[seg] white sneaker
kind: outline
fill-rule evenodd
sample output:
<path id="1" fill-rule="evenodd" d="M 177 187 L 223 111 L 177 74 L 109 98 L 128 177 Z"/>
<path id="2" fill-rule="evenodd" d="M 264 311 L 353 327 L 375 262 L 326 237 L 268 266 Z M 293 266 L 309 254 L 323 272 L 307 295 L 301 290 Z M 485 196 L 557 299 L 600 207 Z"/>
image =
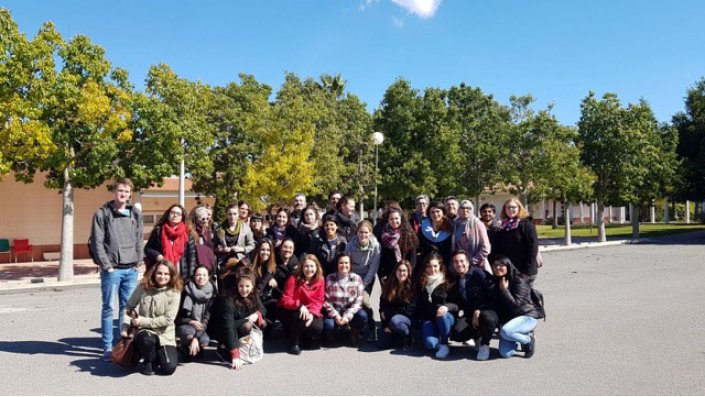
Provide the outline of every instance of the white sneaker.
<path id="1" fill-rule="evenodd" d="M 490 350 L 488 345 L 481 345 L 479 348 L 476 358 L 477 361 L 487 361 L 490 355 Z"/>
<path id="2" fill-rule="evenodd" d="M 444 359 L 448 356 L 449 352 L 449 348 L 447 344 L 440 344 L 438 350 L 434 356 L 438 359 Z"/>

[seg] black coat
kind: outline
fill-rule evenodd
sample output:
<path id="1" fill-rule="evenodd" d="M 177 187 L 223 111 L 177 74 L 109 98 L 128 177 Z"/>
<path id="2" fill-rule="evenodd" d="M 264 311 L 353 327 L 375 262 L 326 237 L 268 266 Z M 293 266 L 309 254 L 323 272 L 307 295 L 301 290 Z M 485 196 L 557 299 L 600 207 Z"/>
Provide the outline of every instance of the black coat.
<path id="1" fill-rule="evenodd" d="M 509 288 L 505 289 L 501 288 L 500 281 L 497 277 L 493 276 L 493 293 L 497 311 L 501 323 L 505 323 L 516 317 L 524 315 L 538 319 L 540 316 L 531 299 L 531 287 L 527 278 L 523 275 L 519 273 L 517 269 L 512 266 L 508 270 L 507 278 L 509 279 Z"/>
<path id="2" fill-rule="evenodd" d="M 192 235 L 188 232 L 188 238 L 181 258 L 178 264 L 174 264 L 177 268 L 177 270 L 183 279 L 186 280 L 192 276 L 197 266 L 197 260 L 196 245 Z M 144 249 L 145 255 L 148 261 L 155 263 L 158 256 L 164 254 L 161 241 L 161 234 L 162 226 L 157 224 L 154 228 Z"/>
<path id="3" fill-rule="evenodd" d="M 333 255 L 331 250 L 327 243 L 327 239 L 323 233 L 317 239 L 313 240 L 311 253 L 317 257 L 322 267 L 325 276 L 326 276 L 337 271 L 337 266 L 336 259 L 338 254 L 345 251 L 345 248 L 347 244 L 347 240 L 343 237 L 339 235 L 337 237 L 335 255 Z"/>
<path id="4" fill-rule="evenodd" d="M 235 303 L 232 297 L 226 297 L 220 300 L 221 306 L 220 310 L 221 318 L 221 327 L 223 335 L 219 336 L 224 340 L 227 341 L 227 348 L 230 350 L 239 347 L 239 337 L 237 331 L 244 323 L 248 321 L 247 317 L 255 311 L 248 311 L 235 304 Z M 263 318 L 266 314 L 266 310 L 262 303 L 258 301 L 258 309 L 261 313 Z"/>
<path id="5" fill-rule="evenodd" d="M 414 317 L 421 322 L 434 320 L 436 317 L 436 312 L 440 306 L 446 306 L 449 312 L 456 316 L 460 306 L 450 300 L 450 294 L 449 294 L 451 285 L 446 282 L 445 282 L 437 286 L 432 292 L 429 301 L 429 295 L 427 289 L 424 287 L 418 289 L 416 296 L 416 305 Z"/>
<path id="6" fill-rule="evenodd" d="M 391 318 L 395 315 L 403 315 L 411 319 L 413 318 L 416 306 L 416 300 L 412 298 L 412 300 L 408 303 L 401 301 L 403 300 L 398 299 L 391 301 L 386 300 L 384 296 L 380 296 L 379 308 L 380 316 L 382 317 L 381 322 L 383 327 L 387 327 Z"/>
<path id="7" fill-rule="evenodd" d="M 491 255 L 492 259 L 498 256 L 505 256 L 511 260 L 513 264 L 520 273 L 530 276 L 536 275 L 538 271 L 537 261 L 538 247 L 538 240 L 536 230 L 531 219 L 522 219 L 516 229 L 508 230 L 500 230 L 496 233 Z"/>
<path id="8" fill-rule="evenodd" d="M 496 307 L 493 295 L 493 276 L 482 269 L 477 267 L 471 267 L 469 271 L 465 276 L 465 289 L 462 288 L 460 279 L 456 276 L 451 285 L 449 291 L 449 300 L 457 305 L 459 309 L 464 312 L 464 316 L 469 318 L 474 310 L 480 310 L 493 309 Z"/>
<path id="9" fill-rule="evenodd" d="M 295 238 L 295 247 L 294 254 L 296 257 L 300 257 L 305 254 L 310 253 L 311 251 L 312 242 L 319 237 L 320 229 L 318 227 L 311 230 L 300 226 L 296 231 Z"/>

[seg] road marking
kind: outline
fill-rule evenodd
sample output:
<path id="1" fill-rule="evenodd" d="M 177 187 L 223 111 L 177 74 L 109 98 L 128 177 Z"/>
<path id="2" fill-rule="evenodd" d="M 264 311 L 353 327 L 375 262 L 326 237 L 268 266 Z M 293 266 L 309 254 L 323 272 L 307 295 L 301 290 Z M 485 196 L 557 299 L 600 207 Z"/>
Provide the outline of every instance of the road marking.
<path id="1" fill-rule="evenodd" d="M 25 308 L 20 308 L 4 307 L 0 307 L 0 314 L 4 314 L 20 312 L 28 310 Z"/>

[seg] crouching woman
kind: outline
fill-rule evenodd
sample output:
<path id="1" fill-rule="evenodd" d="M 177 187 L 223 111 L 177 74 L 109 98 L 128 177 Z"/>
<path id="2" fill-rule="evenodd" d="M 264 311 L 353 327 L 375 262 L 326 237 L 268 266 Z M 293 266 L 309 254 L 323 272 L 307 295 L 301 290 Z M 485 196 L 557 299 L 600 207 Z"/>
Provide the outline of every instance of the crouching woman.
<path id="1" fill-rule="evenodd" d="M 170 261 L 162 261 L 149 270 L 131 296 L 127 304 L 121 332 L 122 337 L 127 336 L 129 326 L 137 328 L 134 342 L 136 350 L 143 359 L 141 374 L 152 375 L 156 372 L 162 375 L 169 375 L 173 374 L 178 364 L 175 331 L 175 320 L 179 309 L 181 292 L 184 283 Z"/>

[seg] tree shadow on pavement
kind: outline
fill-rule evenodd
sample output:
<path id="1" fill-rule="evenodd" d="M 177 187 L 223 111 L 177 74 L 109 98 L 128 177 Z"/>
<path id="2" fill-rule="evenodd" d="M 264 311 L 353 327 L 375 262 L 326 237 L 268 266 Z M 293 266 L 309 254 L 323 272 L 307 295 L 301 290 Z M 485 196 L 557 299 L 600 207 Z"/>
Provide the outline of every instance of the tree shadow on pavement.
<path id="1" fill-rule="evenodd" d="M 89 372 L 94 375 L 100 376 L 123 377 L 129 374 L 129 371 L 123 369 L 114 364 L 102 362 L 101 357 L 102 350 L 98 347 L 100 340 L 97 338 L 66 338 L 55 341 L 0 341 L 0 351 L 11 353 L 33 355 L 38 354 L 61 355 L 82 358 L 72 361 L 70 364 L 78 367 L 81 372 Z"/>

